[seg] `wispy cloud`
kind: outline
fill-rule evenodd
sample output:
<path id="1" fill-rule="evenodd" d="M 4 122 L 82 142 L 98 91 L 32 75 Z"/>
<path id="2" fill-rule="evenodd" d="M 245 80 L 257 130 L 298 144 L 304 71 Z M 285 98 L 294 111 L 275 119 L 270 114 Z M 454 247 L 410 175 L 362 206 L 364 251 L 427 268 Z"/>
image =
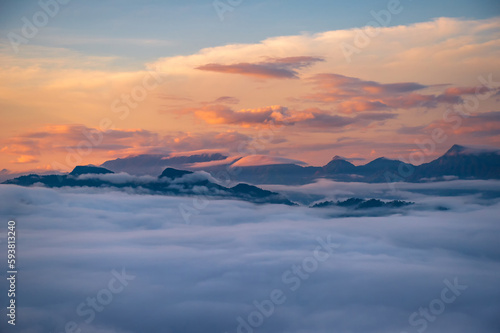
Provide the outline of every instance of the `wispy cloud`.
<path id="1" fill-rule="evenodd" d="M 413 82 L 404 82 L 385 84 L 373 81 L 368 81 L 336 74 L 325 74 L 316 75 L 309 79 L 314 88 L 317 92 L 305 96 L 304 99 L 325 104 L 334 104 L 340 112 L 347 113 L 383 110 L 406 109 L 420 107 L 435 108 L 441 103 L 447 103 L 451 104 L 461 102 L 461 92 L 466 95 L 470 90 L 452 89 L 450 88 L 443 93 L 438 95 L 417 93 L 417 91 L 423 90 L 431 87 Z"/>
<path id="2" fill-rule="evenodd" d="M 259 78 L 298 79 L 299 75 L 298 70 L 310 66 L 316 62 L 325 61 L 321 58 L 304 56 L 296 56 L 298 57 L 276 58 L 272 58 L 266 61 L 257 63 L 241 63 L 228 65 L 213 63 L 195 67 L 199 70 L 231 74 L 237 74 L 255 77 Z"/>

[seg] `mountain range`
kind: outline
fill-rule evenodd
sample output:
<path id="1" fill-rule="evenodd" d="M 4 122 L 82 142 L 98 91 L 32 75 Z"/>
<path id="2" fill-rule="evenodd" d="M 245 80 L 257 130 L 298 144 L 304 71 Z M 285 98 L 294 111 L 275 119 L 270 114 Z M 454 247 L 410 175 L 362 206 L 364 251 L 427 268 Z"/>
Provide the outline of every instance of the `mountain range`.
<path id="1" fill-rule="evenodd" d="M 146 176 L 134 176 L 124 173 L 116 173 L 105 168 L 89 165 L 89 166 L 76 166 L 71 173 L 64 175 L 44 175 L 30 174 L 5 181 L 1 184 L 25 186 L 39 185 L 52 188 L 69 187 L 112 188 L 127 190 L 131 189 L 137 192 L 142 193 L 178 196 L 200 196 L 215 199 L 238 199 L 259 204 L 263 203 L 296 205 L 280 194 L 246 184 L 238 184 L 232 187 L 225 187 L 217 184 L 209 174 L 201 172 L 196 172 L 167 168 L 158 177 Z"/>
<path id="2" fill-rule="evenodd" d="M 161 173 L 166 167 L 186 169 L 193 164 L 207 162 L 226 160 L 228 157 L 218 153 L 213 154 L 199 154 L 187 156 L 169 156 L 150 154 L 145 154 L 124 158 L 120 158 L 104 162 L 101 167 L 118 172 L 125 172 L 134 175 L 156 175 Z"/>
<path id="3" fill-rule="evenodd" d="M 377 208 L 398 208 L 412 205 L 415 203 L 400 200 L 384 201 L 377 199 L 368 199 L 354 198 L 350 198 L 343 201 L 326 201 L 317 203 L 311 206 L 313 208 L 323 208 L 335 206 L 338 207 L 345 207 L 357 210 Z"/>
<path id="4" fill-rule="evenodd" d="M 262 184 L 298 185 L 311 183 L 321 178 L 331 179 L 336 181 L 351 182 L 381 183 L 386 182 L 422 182 L 458 179 L 500 179 L 500 148 L 477 148 L 458 145 L 454 145 L 442 156 L 430 162 L 416 166 L 408 163 L 383 157 L 378 158 L 366 164 L 356 166 L 344 158 L 336 156 L 324 166 L 307 166 L 302 164 L 289 162 L 285 159 L 268 159 L 264 162 L 256 163 L 242 163 L 243 160 L 247 161 L 248 157 L 230 159 L 220 154 L 204 155 L 196 155 L 188 157 L 164 157 L 144 155 L 105 162 L 102 166 L 117 172 L 126 172 L 132 174 L 148 174 L 144 172 L 160 165 L 174 167 L 181 165 L 184 169 L 193 171 L 202 170 L 210 173 L 216 178 L 222 178 L 237 182 L 244 182 L 257 185 Z M 253 160 L 263 161 L 263 159 L 254 158 Z"/>
<path id="5" fill-rule="evenodd" d="M 248 165 L 248 161 L 238 158 L 229 159 L 221 154 L 166 157 L 144 155 L 104 162 L 110 169 L 100 166 L 77 166 L 68 174 L 39 175 L 35 174 L 24 175 L 5 181 L 1 184 L 11 184 L 23 186 L 41 185 L 47 187 L 69 187 L 114 188 L 144 193 L 179 196 L 202 196 L 217 199 L 237 199 L 255 203 L 266 203 L 292 205 L 296 205 L 283 195 L 257 187 L 256 184 L 275 184 L 294 185 L 311 183 L 321 178 L 331 179 L 336 181 L 376 183 L 387 182 L 427 182 L 460 179 L 500 179 L 500 153 L 498 149 L 488 148 L 476 148 L 454 145 L 442 156 L 430 162 L 416 166 L 396 160 L 380 157 L 364 165 L 357 166 L 336 155 L 327 165 L 320 167 L 306 166 L 287 162 L 294 160 L 265 158 L 252 158 L 259 165 Z M 363 199 L 352 198 L 345 202 L 323 202 L 312 207 L 347 206 L 352 203 L 351 208 L 396 207 L 403 202 L 392 202 L 386 203 L 373 199 L 367 202 Z M 165 164 L 187 165 L 192 170 L 185 170 L 167 167 L 157 176 L 145 175 L 132 175 L 126 171 L 132 169 L 137 173 L 142 174 L 146 170 L 154 170 Z M 217 175 L 225 175 L 224 181 L 217 180 Z M 205 166 L 203 170 L 197 170 L 197 164 Z M 280 160 L 281 164 L 265 164 Z"/>

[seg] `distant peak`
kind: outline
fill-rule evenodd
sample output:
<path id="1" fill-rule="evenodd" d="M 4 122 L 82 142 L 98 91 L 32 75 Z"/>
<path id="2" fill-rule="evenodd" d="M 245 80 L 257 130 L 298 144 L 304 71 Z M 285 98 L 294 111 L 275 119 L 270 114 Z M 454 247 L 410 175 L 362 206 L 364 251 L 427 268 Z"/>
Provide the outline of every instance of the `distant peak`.
<path id="1" fill-rule="evenodd" d="M 183 176 L 188 174 L 192 174 L 193 172 L 190 171 L 180 170 L 172 168 L 166 168 L 162 173 L 160 176 L 160 178 L 166 177 L 174 180 L 175 179 L 183 177 Z"/>
<path id="2" fill-rule="evenodd" d="M 76 176 L 77 176 L 85 174 L 106 174 L 113 173 L 113 172 L 107 169 L 102 167 L 98 167 L 94 165 L 89 165 L 85 166 L 76 166 L 69 175 Z"/>
<path id="3" fill-rule="evenodd" d="M 444 154 L 447 155 L 455 155 L 459 154 L 465 150 L 466 150 L 466 147 L 456 144 L 455 144 Z"/>
<path id="4" fill-rule="evenodd" d="M 500 148 L 491 146 L 481 145 L 464 146 L 455 144 L 446 152 L 444 156 L 470 155 L 491 154 L 496 154 L 500 153 Z"/>
<path id="5" fill-rule="evenodd" d="M 286 164 L 306 165 L 306 163 L 298 160 L 290 159 L 278 156 L 258 155 L 249 155 L 242 158 L 232 164 L 232 167 L 239 167 L 260 166 Z"/>
<path id="6" fill-rule="evenodd" d="M 327 172 L 335 172 L 348 173 L 352 172 L 355 167 L 353 164 L 342 157 L 337 155 L 326 165 L 324 167 Z"/>
<path id="7" fill-rule="evenodd" d="M 400 160 L 395 160 L 384 157 L 380 157 L 378 158 L 373 160 L 367 164 L 366 164 L 362 167 L 373 167 L 380 168 L 389 167 L 393 167 L 398 165 L 404 162 L 398 161 Z"/>
<path id="8" fill-rule="evenodd" d="M 391 161 L 393 160 L 385 157 L 380 157 L 374 160 L 372 161 Z"/>

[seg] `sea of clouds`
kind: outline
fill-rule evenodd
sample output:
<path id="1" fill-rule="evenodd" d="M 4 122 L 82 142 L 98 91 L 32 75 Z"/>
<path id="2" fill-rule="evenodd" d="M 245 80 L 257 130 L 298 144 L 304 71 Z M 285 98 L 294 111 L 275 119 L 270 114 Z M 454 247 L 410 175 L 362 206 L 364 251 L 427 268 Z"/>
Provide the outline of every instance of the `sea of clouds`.
<path id="1" fill-rule="evenodd" d="M 415 200 L 417 208 L 374 217 L 368 214 L 339 218 L 332 210 L 276 205 L 259 205 L 233 200 L 213 200 L 186 224 L 179 211 L 179 204 L 192 205 L 193 198 L 143 195 L 106 189 L 71 188 L 54 189 L 0 185 L 0 209 L 5 237 L 8 219 L 16 219 L 18 264 L 17 321 L 15 329 L 9 326 L 5 315 L 6 295 L 0 297 L 4 315 L 0 320 L 0 332 L 46 333 L 50 332 L 129 333 L 217 333 L 232 332 L 293 333 L 448 332 L 453 333 L 470 332 L 495 333 L 500 331 L 500 219 L 500 199 L 480 194 L 496 189 L 492 182 L 449 182 L 444 185 L 421 184 L 433 191 L 407 185 L 397 197 Z M 352 196 L 389 198 L 389 193 L 382 185 L 321 183 L 293 188 L 272 188 L 303 194 L 309 202 L 326 197 L 333 199 Z M 1 254 L 1 275 L 6 273 L 6 249 Z M 449 187 L 446 195 L 435 196 L 433 190 Z M 448 211 L 432 209 L 433 201 L 446 206 Z M 97 311 L 86 303 L 97 299 Z M 6 237 L 1 238 L 0 247 L 6 248 Z M 7 283 L 2 278 L 1 290 L 7 290 Z"/>

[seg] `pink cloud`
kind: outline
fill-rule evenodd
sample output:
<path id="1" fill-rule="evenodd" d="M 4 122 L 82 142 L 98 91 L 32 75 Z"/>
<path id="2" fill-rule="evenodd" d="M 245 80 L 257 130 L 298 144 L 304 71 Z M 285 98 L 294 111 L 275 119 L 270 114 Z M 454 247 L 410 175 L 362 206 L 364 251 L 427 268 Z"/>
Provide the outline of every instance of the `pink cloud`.
<path id="1" fill-rule="evenodd" d="M 196 116 L 209 124 L 222 124 L 246 126 L 274 124 L 282 124 L 289 118 L 289 114 L 287 108 L 280 106 L 272 106 L 254 109 L 246 109 L 238 111 L 235 111 L 228 107 L 221 105 L 215 105 L 213 106 L 205 107 L 198 109 L 194 112 Z"/>
<path id="2" fill-rule="evenodd" d="M 458 115 L 452 115 L 446 119 L 451 121 L 441 120 L 433 123 L 428 126 L 427 129 L 429 131 L 436 128 L 441 128 L 446 131 L 449 135 L 453 135 L 462 136 L 462 139 L 467 138 L 488 138 L 489 141 L 500 141 L 500 111 L 493 111 L 491 112 L 476 114 L 467 117 L 463 117 Z"/>
<path id="3" fill-rule="evenodd" d="M 418 93 L 418 91 L 431 87 L 413 82 L 404 82 L 385 84 L 373 81 L 368 81 L 336 74 L 318 74 L 307 80 L 312 83 L 316 92 L 309 94 L 304 97 L 304 101 L 311 101 L 324 104 L 333 104 L 340 113 L 349 113 L 398 109 L 406 109 L 418 107 L 436 108 L 441 103 L 455 104 L 462 102 L 461 95 L 471 94 L 476 92 L 476 88 L 449 88 L 441 94 L 426 94 Z M 483 87 L 477 90 L 481 93 L 487 92 Z"/>

